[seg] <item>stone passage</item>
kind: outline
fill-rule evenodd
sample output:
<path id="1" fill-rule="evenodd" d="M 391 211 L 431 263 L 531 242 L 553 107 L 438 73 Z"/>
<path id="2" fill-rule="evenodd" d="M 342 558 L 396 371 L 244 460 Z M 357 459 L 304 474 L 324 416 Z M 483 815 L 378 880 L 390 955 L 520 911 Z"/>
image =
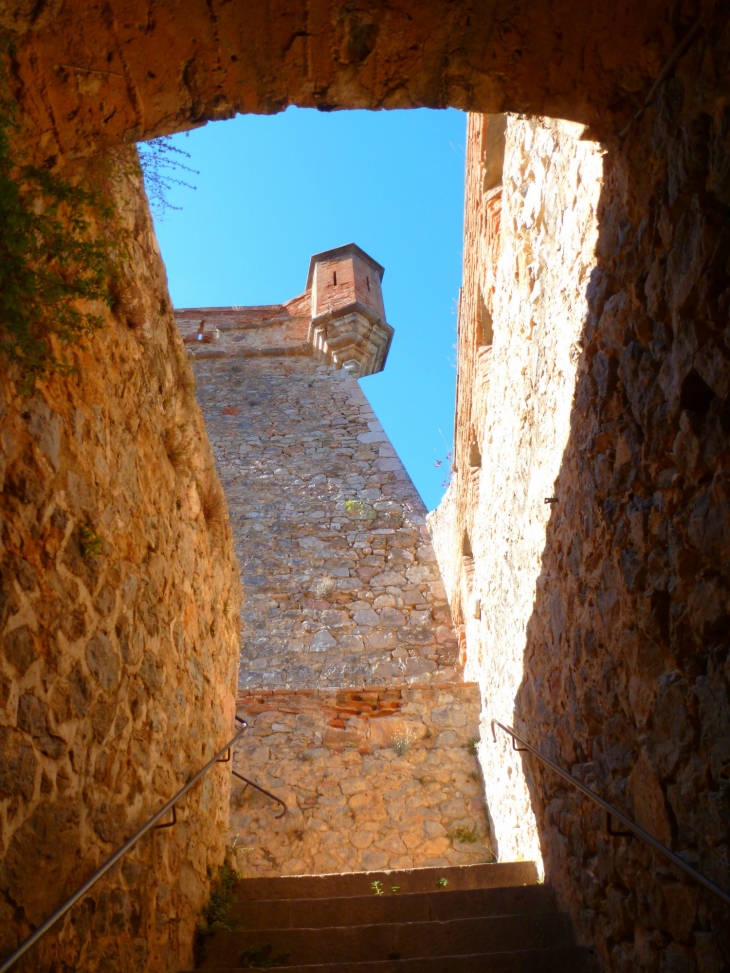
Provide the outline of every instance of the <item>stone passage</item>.
<path id="1" fill-rule="evenodd" d="M 477 689 L 461 683 L 456 638 L 425 520 L 426 509 L 359 386 L 358 378 L 383 369 L 394 330 L 386 323 L 381 288 L 383 268 L 353 244 L 312 257 L 305 293 L 280 306 L 181 310 L 175 315 L 195 365 L 198 395 L 223 482 L 245 592 L 239 677 L 239 709 L 253 726 L 237 756 L 241 770 L 285 798 L 291 810 L 274 828 L 272 806 L 249 791 L 233 812 L 232 835 L 239 834 L 239 864 L 246 874 L 266 875 L 491 861 L 488 821 L 476 757 L 479 711 Z"/>

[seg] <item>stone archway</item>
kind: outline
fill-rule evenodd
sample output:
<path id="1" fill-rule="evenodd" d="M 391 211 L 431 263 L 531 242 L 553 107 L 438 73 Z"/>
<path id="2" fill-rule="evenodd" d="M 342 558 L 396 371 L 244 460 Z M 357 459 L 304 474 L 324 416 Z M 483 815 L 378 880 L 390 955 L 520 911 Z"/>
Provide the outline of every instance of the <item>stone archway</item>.
<path id="1" fill-rule="evenodd" d="M 704 26 L 651 107 L 621 141 L 617 136 L 701 11 L 691 7 L 669 11 L 659 2 L 609 10 L 600 3 L 449 4 L 409 2 L 397 7 L 282 3 L 250 11 L 230 3 L 16 3 L 2 7 L 2 26 L 14 34 L 10 83 L 23 112 L 25 143 L 50 164 L 62 159 L 73 174 L 99 145 L 132 142 L 243 112 L 274 112 L 293 104 L 324 109 L 428 106 L 550 115 L 588 123 L 608 148 L 584 355 L 590 366 L 581 383 L 586 422 L 613 424 L 589 440 L 581 433 L 569 442 L 563 468 L 581 460 L 581 477 L 570 481 L 576 574 L 597 572 L 584 593 L 620 605 L 621 626 L 612 623 L 610 652 L 588 632 L 577 649 L 597 666 L 594 682 L 571 695 L 576 725 L 583 722 L 600 768 L 617 791 L 662 748 L 677 758 L 653 790 L 671 805 L 676 823 L 727 886 L 727 823 L 714 811 L 726 797 L 728 544 L 727 429 L 730 344 L 725 336 L 729 285 L 728 240 L 728 4 L 707 4 Z M 155 660 L 165 658 L 191 701 L 200 694 L 199 719 L 222 736 L 232 703 L 228 676 L 210 685 L 211 658 L 224 630 L 227 657 L 232 661 L 236 637 L 228 621 L 237 597 L 228 530 L 220 516 L 219 488 L 200 420 L 190 405 L 189 374 L 178 357 L 164 278 L 139 183 L 118 192 L 130 255 L 119 300 L 101 332 L 73 354 L 85 382 L 54 377 L 29 408 L 6 381 L 3 444 L 7 473 L 3 513 L 12 525 L 1 562 L 15 588 L 4 610 L 0 795 L 13 810 L 2 833 L 6 863 L 0 886 L 14 900 L 0 900 L 1 930 L 28 930 L 18 902 L 38 889 L 23 867 L 25 847 L 56 849 L 47 807 L 79 794 L 78 816 L 66 830 L 83 833 L 94 856 L 106 850 L 129 813 L 142 815 L 146 800 L 131 765 L 140 732 L 151 720 L 174 735 L 175 708 L 155 695 L 167 677 Z M 553 866 L 575 915 L 588 918 L 585 935 L 604 939 L 606 968 L 656 969 L 664 949 L 667 969 L 720 969 L 730 954 L 727 932 L 710 906 L 674 885 L 667 896 L 650 865 L 640 887 L 581 886 L 578 877 L 604 865 L 588 857 L 595 833 L 571 805 L 558 821 L 549 783 L 539 781 L 534 794 Z M 192 928 L 206 862 L 203 854 L 171 894 L 181 899 L 179 926 Z M 646 530 L 644 502 L 666 494 L 671 537 L 650 538 L 653 551 L 630 539 Z M 542 636 L 553 622 L 542 598 L 530 666 L 538 673 L 549 667 Z M 150 781 L 159 767 L 165 787 L 186 769 L 164 752 L 144 754 Z M 634 721 L 622 685 L 639 667 L 647 720 Z M 207 566 L 213 596 L 167 569 L 189 570 L 194 555 Z M 92 561 L 79 539 L 90 524 L 109 545 L 104 562 Z M 88 927 L 99 948 L 117 938 L 101 904 Z M 189 813 L 211 863 L 222 850 L 207 832 L 209 819 L 195 808 Z M 119 666 L 118 718 L 109 701 L 117 688 L 98 679 L 100 643 L 111 670 Z M 182 953 L 178 931 L 164 931 L 155 947 L 166 962 Z M 544 561 L 559 577 L 566 559 L 561 539 L 550 536 Z M 129 749 L 127 778 L 98 755 L 111 745 Z M 57 954 L 77 957 L 89 944 L 69 928 Z M 565 729 L 557 704 L 540 718 L 544 732 Z M 161 610 L 165 587 L 181 593 L 178 615 Z M 43 885 L 49 901 L 60 896 L 68 876 L 60 873 Z M 139 801 L 126 809 L 116 802 L 121 783 Z M 76 665 L 57 675 L 65 658 L 58 645 L 76 653 Z M 183 740 L 194 770 L 199 740 Z M 177 468 L 183 462 L 200 474 L 185 481 Z M 600 482 L 606 456 L 618 472 Z M 657 583 L 644 588 L 643 561 Z M 183 419 L 189 440 L 174 440 Z M 606 311 L 626 305 L 625 320 Z M 159 853 L 176 862 L 174 848 Z"/>
<path id="2" fill-rule="evenodd" d="M 323 110 L 426 107 L 488 112 L 510 111 L 561 117 L 610 128 L 636 108 L 687 25 L 658 0 L 642 4 L 571 3 L 564 0 L 524 0 L 520 3 L 401 0 L 398 4 L 279 0 L 265 4 L 186 0 L 151 3 L 116 0 L 89 4 L 12 0 L 4 5 L 1 25 L 16 35 L 13 86 L 25 112 L 32 118 L 45 155 L 81 153 L 99 142 L 137 141 L 245 112 L 274 113 L 291 104 Z"/>

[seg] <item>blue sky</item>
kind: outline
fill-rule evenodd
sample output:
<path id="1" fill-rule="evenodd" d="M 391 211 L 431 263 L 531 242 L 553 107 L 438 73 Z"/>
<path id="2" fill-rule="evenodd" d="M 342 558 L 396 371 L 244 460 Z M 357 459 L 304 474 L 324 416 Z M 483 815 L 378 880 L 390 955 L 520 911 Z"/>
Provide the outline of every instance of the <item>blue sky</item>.
<path id="1" fill-rule="evenodd" d="M 387 320 L 395 327 L 395 337 L 384 373 L 361 380 L 362 387 L 430 510 L 440 499 L 452 441 L 455 379 L 456 303 L 461 282 L 465 126 L 467 116 L 457 111 L 321 112 L 291 108 L 276 116 L 241 116 L 175 137 L 174 143 L 191 154 L 189 164 L 201 174 L 189 177 L 197 191 L 177 187 L 167 195 L 182 211 L 167 210 L 156 226 L 175 307 L 250 305 L 282 302 L 304 291 L 310 254 L 354 241 L 386 267 L 383 285 Z"/>

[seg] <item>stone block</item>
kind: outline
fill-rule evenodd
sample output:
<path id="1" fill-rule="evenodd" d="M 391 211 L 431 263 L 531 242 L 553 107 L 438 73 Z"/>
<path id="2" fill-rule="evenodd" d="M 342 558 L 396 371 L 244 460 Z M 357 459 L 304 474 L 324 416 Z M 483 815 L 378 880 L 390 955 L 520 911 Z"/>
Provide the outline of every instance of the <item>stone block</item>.
<path id="1" fill-rule="evenodd" d="M 388 868 L 390 860 L 387 853 L 379 851 L 369 851 L 362 855 L 361 864 L 362 869 L 368 871 L 375 871 Z"/>
<path id="2" fill-rule="evenodd" d="M 377 612 L 371 609 L 357 610 L 353 614 L 353 621 L 358 625 L 368 627 L 380 625 L 380 617 Z"/>
<path id="3" fill-rule="evenodd" d="M 397 646 L 398 642 L 396 631 L 389 629 L 377 628 L 369 630 L 365 637 L 365 643 L 368 648 L 372 650 L 384 650 L 393 649 Z"/>
<path id="4" fill-rule="evenodd" d="M 337 644 L 335 639 L 328 630 L 324 629 L 316 633 L 312 638 L 309 648 L 309 652 L 326 652 Z"/>

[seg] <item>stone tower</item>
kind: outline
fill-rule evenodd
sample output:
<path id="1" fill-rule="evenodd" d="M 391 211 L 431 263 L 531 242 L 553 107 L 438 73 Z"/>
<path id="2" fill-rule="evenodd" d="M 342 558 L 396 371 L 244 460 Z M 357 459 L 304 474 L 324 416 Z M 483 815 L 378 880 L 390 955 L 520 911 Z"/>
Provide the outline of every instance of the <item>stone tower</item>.
<path id="1" fill-rule="evenodd" d="M 394 330 L 386 322 L 381 286 L 384 268 L 353 243 L 345 246 L 315 255 L 311 258 L 306 290 L 311 293 L 311 322 L 309 338 L 315 355 L 319 359 L 346 369 L 357 378 L 381 371 L 384 367 Z"/>
<path id="2" fill-rule="evenodd" d="M 383 369 L 394 330 L 386 323 L 381 285 L 384 269 L 356 245 L 351 244 L 312 256 L 304 293 L 281 305 L 180 310 L 175 316 L 195 364 L 199 400 L 226 494 L 244 591 L 238 706 L 254 723 L 239 757 L 241 768 L 286 800 L 291 812 L 274 828 L 269 807 L 254 798 L 233 809 L 232 828 L 251 850 L 239 865 L 248 874 L 300 873 L 482 861 L 490 859 L 488 829 L 474 751 L 479 719 L 478 692 L 460 680 L 456 637 L 426 524 L 426 508 L 359 386 L 358 379 Z"/>

